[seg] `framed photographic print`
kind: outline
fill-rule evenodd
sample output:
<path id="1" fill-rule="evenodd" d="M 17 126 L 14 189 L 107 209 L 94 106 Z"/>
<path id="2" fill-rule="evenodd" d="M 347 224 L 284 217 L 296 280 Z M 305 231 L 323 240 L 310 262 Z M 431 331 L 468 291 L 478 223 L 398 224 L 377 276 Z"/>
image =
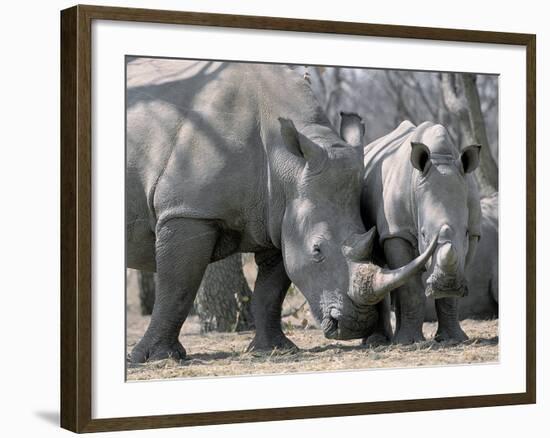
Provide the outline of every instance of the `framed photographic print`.
<path id="1" fill-rule="evenodd" d="M 76 6 L 61 12 L 61 427 L 77 432 L 137 429 L 535 403 L 536 376 L 535 259 L 535 35 L 525 34 L 88 6 Z"/>

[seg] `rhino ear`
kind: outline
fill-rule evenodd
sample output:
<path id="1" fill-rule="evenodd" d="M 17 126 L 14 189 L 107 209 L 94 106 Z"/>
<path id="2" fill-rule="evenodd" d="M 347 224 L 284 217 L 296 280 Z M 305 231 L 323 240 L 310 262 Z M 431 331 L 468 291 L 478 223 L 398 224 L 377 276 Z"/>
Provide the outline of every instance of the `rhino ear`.
<path id="1" fill-rule="evenodd" d="M 289 119 L 279 118 L 280 128 L 280 132 L 283 140 L 292 153 L 297 155 L 301 155 L 299 151 L 299 143 L 298 132 L 293 122 Z"/>
<path id="2" fill-rule="evenodd" d="M 365 127 L 364 123 L 362 119 L 358 114 L 351 112 L 343 112 L 343 111 L 339 113 L 341 118 L 340 125 L 340 136 L 348 143 L 353 146 L 363 146 L 363 140 L 365 133 Z"/>
<path id="3" fill-rule="evenodd" d="M 424 173 L 428 166 L 430 157 L 430 153 L 429 149 L 425 144 L 417 142 L 411 142 L 411 154 L 410 159 L 412 166 L 421 172 Z"/>
<path id="4" fill-rule="evenodd" d="M 304 158 L 310 169 L 318 169 L 322 167 L 328 157 L 327 151 L 304 135 L 297 130 L 293 122 L 289 119 L 279 118 L 281 135 L 285 143 L 291 152 Z"/>
<path id="5" fill-rule="evenodd" d="M 342 247 L 342 252 L 347 259 L 354 262 L 363 262 L 369 260 L 371 256 L 376 234 L 376 227 L 372 227 L 369 231 L 363 234 L 354 234 L 345 241 Z"/>
<path id="6" fill-rule="evenodd" d="M 470 145 L 464 149 L 461 153 L 460 158 L 464 172 L 467 173 L 473 172 L 478 166 L 480 161 L 480 155 L 481 145 Z"/>

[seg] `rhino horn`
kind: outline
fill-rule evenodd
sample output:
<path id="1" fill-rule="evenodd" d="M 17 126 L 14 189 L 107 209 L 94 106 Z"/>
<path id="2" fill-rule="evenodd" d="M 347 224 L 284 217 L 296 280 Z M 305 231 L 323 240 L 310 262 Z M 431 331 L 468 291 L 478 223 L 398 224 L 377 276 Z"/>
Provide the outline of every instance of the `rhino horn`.
<path id="1" fill-rule="evenodd" d="M 348 294 L 353 301 L 358 305 L 373 305 L 381 301 L 390 292 L 406 283 L 410 278 L 423 269 L 426 263 L 433 253 L 437 245 L 437 235 L 424 252 L 408 264 L 400 268 L 392 270 L 388 269 L 384 269 L 370 263 L 358 265 L 354 276 L 354 280 Z"/>

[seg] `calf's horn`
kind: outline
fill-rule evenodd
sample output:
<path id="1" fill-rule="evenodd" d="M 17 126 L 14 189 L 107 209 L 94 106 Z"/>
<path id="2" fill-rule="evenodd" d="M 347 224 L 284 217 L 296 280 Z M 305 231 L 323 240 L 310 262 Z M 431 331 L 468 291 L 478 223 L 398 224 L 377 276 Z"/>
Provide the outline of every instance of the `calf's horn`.
<path id="1" fill-rule="evenodd" d="M 437 259 L 438 263 L 443 270 L 450 272 L 455 271 L 457 267 L 458 259 L 456 252 L 450 243 L 444 243 L 440 248 L 437 255 Z"/>

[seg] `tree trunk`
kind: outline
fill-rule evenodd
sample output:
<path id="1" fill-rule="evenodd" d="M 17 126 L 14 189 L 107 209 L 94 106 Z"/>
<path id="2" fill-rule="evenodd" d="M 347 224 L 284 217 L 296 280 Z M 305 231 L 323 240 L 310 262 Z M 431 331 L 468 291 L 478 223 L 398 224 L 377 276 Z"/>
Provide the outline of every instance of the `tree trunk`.
<path id="1" fill-rule="evenodd" d="M 480 163 L 476 175 L 484 196 L 489 196 L 498 191 L 498 167 L 491 154 L 484 118 L 482 113 L 479 95 L 475 80 L 475 74 L 463 74 L 463 80 L 464 92 L 468 108 L 469 122 L 471 129 L 474 143 L 482 145 L 481 152 Z"/>
<path id="2" fill-rule="evenodd" d="M 254 327 L 250 307 L 252 293 L 244 276 L 242 268 L 242 254 L 235 254 L 223 260 L 210 264 L 207 269 L 195 300 L 195 307 L 201 321 L 201 331 L 206 332 L 214 330 L 224 332 L 248 330 Z"/>
<path id="3" fill-rule="evenodd" d="M 195 300 L 195 310 L 200 320 L 202 332 L 216 331 L 227 332 L 249 330 L 254 327 L 250 306 L 252 293 L 244 276 L 242 266 L 242 254 L 236 254 L 223 260 L 210 264 L 207 268 Z M 140 271 L 139 276 L 140 295 L 142 314 L 151 314 L 154 301 L 154 274 Z"/>
<path id="4" fill-rule="evenodd" d="M 478 144 L 482 146 L 481 151 L 480 164 L 475 174 L 482 197 L 490 196 L 498 191 L 498 167 L 490 152 L 490 146 L 487 137 L 485 123 L 481 109 L 480 101 L 474 74 L 466 74 L 443 73 L 441 77 L 441 85 L 444 102 L 450 112 L 458 117 L 462 133 L 466 141 L 470 144 Z"/>

